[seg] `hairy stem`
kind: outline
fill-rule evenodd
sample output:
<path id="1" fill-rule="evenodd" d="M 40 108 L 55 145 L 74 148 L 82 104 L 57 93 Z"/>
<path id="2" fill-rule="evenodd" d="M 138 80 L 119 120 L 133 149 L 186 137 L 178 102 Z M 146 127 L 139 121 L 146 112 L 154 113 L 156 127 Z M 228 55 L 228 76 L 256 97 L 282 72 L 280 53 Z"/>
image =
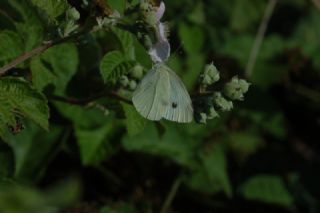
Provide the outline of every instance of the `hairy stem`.
<path id="1" fill-rule="evenodd" d="M 252 75 L 256 62 L 261 46 L 263 42 L 268 25 L 271 18 L 273 14 L 275 8 L 278 2 L 278 0 L 269 0 L 268 4 L 265 10 L 264 15 L 261 22 L 255 39 L 250 55 L 246 68 L 245 74 L 248 78 L 249 77 Z"/>

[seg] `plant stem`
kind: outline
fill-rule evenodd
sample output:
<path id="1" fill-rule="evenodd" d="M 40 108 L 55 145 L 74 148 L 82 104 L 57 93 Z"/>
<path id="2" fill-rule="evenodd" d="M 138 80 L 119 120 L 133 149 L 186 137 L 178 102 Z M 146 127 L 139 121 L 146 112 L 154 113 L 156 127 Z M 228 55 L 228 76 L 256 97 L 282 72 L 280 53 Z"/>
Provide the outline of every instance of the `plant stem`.
<path id="1" fill-rule="evenodd" d="M 255 39 L 250 55 L 246 68 L 245 74 L 248 78 L 249 77 L 251 76 L 255 66 L 257 58 L 259 52 L 264 39 L 267 28 L 270 20 L 272 16 L 277 3 L 278 3 L 278 0 L 269 0 L 268 4 L 265 10 L 264 15 L 261 22 Z"/>
<path id="2" fill-rule="evenodd" d="M 179 176 L 174 182 L 170 190 L 169 194 L 168 194 L 162 207 L 160 213 L 167 213 L 170 206 L 171 206 L 172 202 L 173 201 L 182 182 L 182 176 Z"/>

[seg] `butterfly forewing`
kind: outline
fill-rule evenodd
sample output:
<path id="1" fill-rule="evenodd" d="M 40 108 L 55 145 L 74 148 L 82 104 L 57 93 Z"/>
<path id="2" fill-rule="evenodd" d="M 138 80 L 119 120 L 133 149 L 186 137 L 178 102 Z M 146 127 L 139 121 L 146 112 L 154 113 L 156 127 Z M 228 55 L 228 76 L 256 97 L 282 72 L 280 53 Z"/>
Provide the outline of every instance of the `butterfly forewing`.
<path id="1" fill-rule="evenodd" d="M 170 95 L 169 97 L 170 85 L 169 74 L 165 72 L 159 72 L 156 65 L 145 77 L 138 86 L 136 90 L 133 95 L 133 103 L 139 113 L 144 117 L 151 120 L 160 120 L 165 112 L 169 103 Z"/>

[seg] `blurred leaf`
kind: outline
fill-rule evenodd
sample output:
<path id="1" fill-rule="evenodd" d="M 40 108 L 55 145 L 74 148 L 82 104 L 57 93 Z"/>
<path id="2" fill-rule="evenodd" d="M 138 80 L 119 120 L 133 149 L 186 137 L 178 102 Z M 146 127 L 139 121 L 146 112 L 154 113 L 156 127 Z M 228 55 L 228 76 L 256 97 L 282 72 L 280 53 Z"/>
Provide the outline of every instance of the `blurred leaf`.
<path id="1" fill-rule="evenodd" d="M 320 18 L 320 14 L 318 10 L 314 7 L 306 18 L 302 19 L 301 23 L 298 26 L 294 36 L 294 40 L 293 40 L 291 45 L 301 47 L 305 55 L 312 59 L 312 62 L 319 72 L 320 72 L 320 63 L 318 59 L 319 59 L 320 55 L 320 45 L 319 41 L 320 33 L 320 28 L 318 23 Z"/>
<path id="2" fill-rule="evenodd" d="M 106 206 L 100 209 L 99 213 L 138 213 L 138 212 L 132 205 L 128 204 L 123 204 L 119 207 L 114 208 L 107 206 Z"/>
<path id="3" fill-rule="evenodd" d="M 8 30 L 2 30 L 4 31 L 0 31 L 0 65 L 3 64 L 3 65 L 9 62 L 11 62 L 11 60 L 17 57 L 23 53 L 24 47 L 23 42 L 20 36 L 15 32 Z"/>
<path id="4" fill-rule="evenodd" d="M 255 200 L 268 203 L 280 205 L 290 207 L 293 203 L 293 199 L 291 195 L 286 188 L 285 184 L 281 178 L 277 176 L 261 175 L 250 178 L 244 183 L 240 187 L 240 192 L 246 199 Z"/>
<path id="5" fill-rule="evenodd" d="M 28 187 L 19 185 L 9 184 L 0 183 L 0 212 L 12 213 L 31 212 L 52 213 L 56 213 L 61 212 L 62 209 L 69 206 L 77 201 L 80 193 L 80 189 L 79 182 L 75 180 L 69 180 L 56 185 L 49 189 L 45 191 L 40 191 L 33 188 Z"/>
<path id="6" fill-rule="evenodd" d="M 68 4 L 66 0 L 31 0 L 31 1 L 34 5 L 38 7 L 42 10 L 45 11 L 48 16 L 52 19 L 54 19 L 60 15 L 65 12 L 68 7 Z"/>
<path id="7" fill-rule="evenodd" d="M 45 170 L 47 165 L 56 152 L 60 148 L 59 144 L 60 144 L 59 136 L 61 135 L 61 129 L 53 127 L 49 133 L 44 131 L 40 129 L 36 126 L 30 123 L 26 123 L 26 129 L 19 134 L 12 136 L 8 139 L 8 143 L 12 147 L 15 157 L 15 172 L 14 176 L 19 180 L 28 181 L 37 181 Z"/>
<path id="8" fill-rule="evenodd" d="M 186 64 L 188 68 L 186 73 L 185 71 L 182 76 L 183 80 L 183 81 L 188 89 L 191 89 L 197 82 L 199 78 L 200 73 L 203 72 L 205 60 L 204 56 L 201 54 L 194 54 L 196 55 L 191 55 L 187 58 L 186 62 Z M 182 69 L 181 71 L 183 71 Z"/>
<path id="9" fill-rule="evenodd" d="M 13 173 L 14 167 L 14 158 L 12 150 L 11 150 L 7 144 L 3 143 L 0 142 L 0 163 L 1 161 L 0 168 L 0 183 L 1 181 L 2 180 L 11 177 Z"/>
<path id="10" fill-rule="evenodd" d="M 25 81 L 19 78 L 7 77 L 2 77 L 0 80 L 0 100 L 1 104 L 0 109 L 0 126 L 2 127 L 8 125 L 15 125 L 15 116 L 21 115 L 29 118 L 43 128 L 47 130 L 49 126 L 48 120 L 49 118 L 49 111 L 46 98 L 40 93 L 36 91 Z"/>
<path id="11" fill-rule="evenodd" d="M 254 153 L 263 145 L 263 141 L 261 137 L 253 131 L 250 131 L 246 132 L 233 132 L 229 135 L 230 139 L 229 144 L 232 150 L 239 156 L 242 161 L 250 155 Z"/>
<path id="12" fill-rule="evenodd" d="M 121 14 L 123 14 L 125 9 L 126 3 L 126 1 L 124 0 L 108 0 L 108 3 L 111 7 L 112 8 L 116 10 Z"/>
<path id="13" fill-rule="evenodd" d="M 45 52 L 38 58 L 33 59 L 31 65 L 31 69 L 33 77 L 33 82 L 37 89 L 41 91 L 46 85 L 53 84 L 55 87 L 55 93 L 60 95 L 64 94 L 67 86 L 69 82 L 77 70 L 79 61 L 78 56 L 77 47 L 72 43 L 65 43 L 53 47 L 49 49 Z"/>
<path id="14" fill-rule="evenodd" d="M 259 23 L 259 22 L 262 18 L 263 13 L 264 9 L 266 6 L 266 2 L 264 1 L 239 0 L 236 0 L 235 2 L 234 0 L 233 12 L 231 18 L 231 28 L 234 30 L 241 31 L 252 28 L 252 26 L 257 26 L 254 24 Z"/>
<path id="15" fill-rule="evenodd" d="M 124 55 L 121 52 L 117 51 L 113 51 L 106 54 L 101 61 L 100 66 L 100 71 L 103 78 L 105 82 L 106 82 L 110 81 L 115 82 L 123 75 L 127 74 L 129 71 L 134 65 L 134 63 L 126 60 Z"/>
<path id="16" fill-rule="evenodd" d="M 184 49 L 187 53 L 191 55 L 195 55 L 199 53 L 202 49 L 205 41 L 205 38 L 204 33 L 201 27 L 194 25 L 188 25 L 184 23 L 183 23 L 179 25 L 179 33 L 180 41 Z"/>
<path id="17" fill-rule="evenodd" d="M 175 129 L 173 125 L 171 128 L 167 128 L 164 134 L 160 139 L 156 128 L 153 123 L 148 123 L 143 132 L 134 136 L 125 136 L 122 141 L 124 148 L 128 151 L 140 152 L 145 153 L 152 154 L 158 156 L 166 157 L 181 165 L 191 168 L 195 166 L 194 158 L 194 154 L 192 142 L 190 139 L 186 138 Z"/>
<path id="18" fill-rule="evenodd" d="M 130 104 L 123 103 L 122 105 L 125 113 L 126 119 L 126 125 L 129 136 L 133 136 L 138 134 L 143 131 L 147 123 L 147 120 L 140 115 L 133 106 L 129 105 Z"/>
<path id="19" fill-rule="evenodd" d="M 72 105 L 65 103 L 56 102 L 54 103 L 57 108 L 57 109 L 62 115 L 63 116 L 68 119 L 73 123 L 76 128 L 87 129 L 91 129 L 104 125 L 108 119 L 109 115 L 105 115 L 101 110 L 94 108 L 86 108 L 82 106 Z"/>
<path id="20" fill-rule="evenodd" d="M 197 24 L 201 24 L 205 23 L 204 5 L 204 4 L 205 3 L 198 1 L 200 2 L 196 2 L 196 4 L 193 9 L 191 13 L 188 15 L 189 21 L 190 19 L 193 23 Z"/>
<path id="21" fill-rule="evenodd" d="M 80 151 L 81 158 L 83 165 L 87 166 L 90 165 L 95 165 L 99 163 L 109 157 L 115 151 L 109 139 L 114 133 L 114 123 L 109 121 L 103 126 L 93 129 L 83 129 L 79 127 L 75 129 L 75 133 Z"/>
<path id="22" fill-rule="evenodd" d="M 213 194 L 222 191 L 224 191 L 227 196 L 231 198 L 232 194 L 231 183 L 230 183 L 227 171 L 227 163 L 224 149 L 221 144 L 216 144 L 209 149 L 211 150 L 206 150 L 205 153 L 199 153 L 200 161 L 200 165 L 194 170 L 192 174 L 187 181 L 187 183 L 191 188 L 202 192 L 209 193 Z"/>

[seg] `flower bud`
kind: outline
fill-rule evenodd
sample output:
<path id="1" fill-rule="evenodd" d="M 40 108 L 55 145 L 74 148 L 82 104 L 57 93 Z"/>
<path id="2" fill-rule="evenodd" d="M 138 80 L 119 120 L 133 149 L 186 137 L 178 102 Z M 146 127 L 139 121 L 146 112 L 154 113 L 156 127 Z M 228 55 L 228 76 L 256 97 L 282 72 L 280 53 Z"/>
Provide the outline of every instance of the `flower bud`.
<path id="1" fill-rule="evenodd" d="M 139 80 L 140 79 L 143 77 L 143 73 L 144 69 L 141 65 L 138 65 L 134 66 L 131 72 L 132 77 Z"/>
<path id="2" fill-rule="evenodd" d="M 206 113 L 200 112 L 202 113 L 198 114 L 197 118 L 197 122 L 199 123 L 206 124 L 207 123 L 206 120 L 207 122 L 207 117 Z"/>
<path id="3" fill-rule="evenodd" d="M 129 83 L 129 89 L 131 90 L 135 90 L 137 86 L 137 82 L 135 80 L 131 80 Z"/>
<path id="4" fill-rule="evenodd" d="M 215 92 L 213 98 L 214 98 L 214 102 L 217 107 L 222 111 L 229 111 L 233 108 L 233 104 L 232 101 L 229 101 L 224 98 L 220 92 Z"/>
<path id="5" fill-rule="evenodd" d="M 123 75 L 124 76 L 121 76 L 119 81 L 120 83 L 123 87 L 127 87 L 129 83 L 129 80 L 127 76 Z"/>
<path id="6" fill-rule="evenodd" d="M 219 114 L 218 114 L 213 106 L 211 106 L 208 111 L 207 116 L 208 119 L 215 119 L 213 118 L 219 117 Z"/>
<path id="7" fill-rule="evenodd" d="M 224 94 L 228 97 L 233 100 L 243 100 L 244 96 L 244 94 L 248 91 L 250 84 L 246 81 L 242 79 L 240 79 L 236 76 L 234 77 L 233 77 L 231 81 L 225 85 L 224 92 Z"/>
<path id="8" fill-rule="evenodd" d="M 220 75 L 216 67 L 212 63 L 208 65 L 207 64 L 204 70 L 204 72 L 201 76 L 201 80 L 204 85 L 210 85 L 220 80 Z"/>

